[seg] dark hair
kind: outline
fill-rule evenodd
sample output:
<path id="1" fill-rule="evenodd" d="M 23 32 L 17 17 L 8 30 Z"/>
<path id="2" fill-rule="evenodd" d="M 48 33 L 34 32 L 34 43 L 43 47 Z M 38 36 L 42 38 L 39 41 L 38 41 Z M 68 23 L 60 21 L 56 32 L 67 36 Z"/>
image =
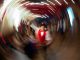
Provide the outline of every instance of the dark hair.
<path id="1" fill-rule="evenodd" d="M 41 23 L 40 25 L 39 23 L 39 26 L 43 26 L 47 28 L 47 25 L 45 23 Z"/>

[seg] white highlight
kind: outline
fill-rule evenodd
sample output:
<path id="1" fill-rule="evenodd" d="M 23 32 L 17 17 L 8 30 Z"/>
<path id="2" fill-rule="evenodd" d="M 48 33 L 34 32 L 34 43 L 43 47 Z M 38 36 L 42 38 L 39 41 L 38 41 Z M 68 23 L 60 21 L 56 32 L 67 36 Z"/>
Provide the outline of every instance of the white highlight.
<path id="1" fill-rule="evenodd" d="M 68 6 L 68 2 L 65 0 L 64 1 Z"/>
<path id="2" fill-rule="evenodd" d="M 53 5 L 56 5 L 54 3 L 48 0 L 47 1 Z"/>
<path id="3" fill-rule="evenodd" d="M 71 26 L 73 26 L 74 16 L 74 15 L 73 11 L 71 7 L 69 7 L 68 6 L 67 11 L 69 15 Z"/>
<path id="4" fill-rule="evenodd" d="M 62 5 L 58 0 L 54 0 L 60 5 Z"/>
<path id="5" fill-rule="evenodd" d="M 41 2 L 43 5 L 45 5 L 43 4 L 50 5 L 48 3 L 42 2 Z"/>
<path id="6" fill-rule="evenodd" d="M 18 32 L 18 29 L 17 29 L 20 23 L 20 19 L 21 21 L 20 16 L 20 11 L 17 9 L 15 9 L 13 15 L 12 16 L 14 19 L 14 23 L 15 27 L 17 30 Z"/>
<path id="7" fill-rule="evenodd" d="M 12 0 L 4 0 L 3 4 L 0 10 L 0 20 L 2 20 L 2 17 L 7 7 Z"/>
<path id="8" fill-rule="evenodd" d="M 2 11 L 0 11 L 1 12 L 3 11 L 4 14 L 4 11 L 3 10 L 5 10 L 6 9 L 6 12 L 3 18 L 3 23 L 2 23 L 1 31 L 5 30 L 6 31 L 6 29 L 4 29 L 5 28 L 5 24 L 6 24 L 6 26 L 8 26 L 11 31 L 13 29 L 13 25 L 15 27 L 16 31 L 18 31 L 18 27 L 19 27 L 21 20 L 24 20 L 26 22 L 28 21 L 28 22 L 30 22 L 36 18 L 38 17 L 41 17 L 41 15 L 38 15 L 38 14 L 34 14 L 32 12 L 30 12 L 30 10 L 28 10 L 22 6 L 25 5 L 27 3 L 28 4 L 29 2 L 27 2 L 22 4 L 20 3 L 21 1 L 18 0 L 16 1 L 16 0 L 12 0 L 13 1 L 9 0 L 9 1 L 11 1 L 11 2 L 7 2 L 6 5 L 2 6 L 4 9 L 2 9 Z M 8 1 L 8 0 L 5 0 L 5 1 Z M 5 8 L 4 7 L 5 7 Z M 0 14 L 1 14 L 1 13 Z M 2 16 L 2 15 L 1 15 Z M 9 31 L 9 30 L 8 31 Z"/>
<path id="9" fill-rule="evenodd" d="M 41 32 L 41 36 L 45 35 L 44 34 L 44 32 Z"/>
<path id="10" fill-rule="evenodd" d="M 74 3 L 75 4 L 74 0 L 70 0 Z"/>

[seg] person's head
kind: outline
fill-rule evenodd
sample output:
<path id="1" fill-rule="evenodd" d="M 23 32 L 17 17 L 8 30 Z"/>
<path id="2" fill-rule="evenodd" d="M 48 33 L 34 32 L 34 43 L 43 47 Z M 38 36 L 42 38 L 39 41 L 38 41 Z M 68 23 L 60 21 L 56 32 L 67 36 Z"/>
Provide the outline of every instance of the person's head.
<path id="1" fill-rule="evenodd" d="M 40 26 L 41 31 L 42 30 L 45 30 L 45 26 L 41 25 L 43 26 Z"/>
<path id="2" fill-rule="evenodd" d="M 45 30 L 46 26 L 45 24 L 41 24 L 40 27 L 41 30 Z"/>

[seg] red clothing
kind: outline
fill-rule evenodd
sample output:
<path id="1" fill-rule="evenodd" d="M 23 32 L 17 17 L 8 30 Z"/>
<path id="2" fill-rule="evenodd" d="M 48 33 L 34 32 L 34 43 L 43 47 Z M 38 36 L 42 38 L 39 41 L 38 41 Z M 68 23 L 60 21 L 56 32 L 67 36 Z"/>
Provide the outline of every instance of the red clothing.
<path id="1" fill-rule="evenodd" d="M 39 30 L 38 29 L 37 36 L 37 40 L 42 44 L 46 44 L 45 40 L 46 32 L 47 31 Z"/>

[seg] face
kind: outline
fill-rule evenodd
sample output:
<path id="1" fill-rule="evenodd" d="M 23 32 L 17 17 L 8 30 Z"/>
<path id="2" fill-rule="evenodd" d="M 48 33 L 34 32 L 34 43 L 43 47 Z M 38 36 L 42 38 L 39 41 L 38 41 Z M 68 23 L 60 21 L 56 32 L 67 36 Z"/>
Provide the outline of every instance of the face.
<path id="1" fill-rule="evenodd" d="M 41 26 L 41 30 L 45 30 L 45 27 L 43 26 Z"/>

